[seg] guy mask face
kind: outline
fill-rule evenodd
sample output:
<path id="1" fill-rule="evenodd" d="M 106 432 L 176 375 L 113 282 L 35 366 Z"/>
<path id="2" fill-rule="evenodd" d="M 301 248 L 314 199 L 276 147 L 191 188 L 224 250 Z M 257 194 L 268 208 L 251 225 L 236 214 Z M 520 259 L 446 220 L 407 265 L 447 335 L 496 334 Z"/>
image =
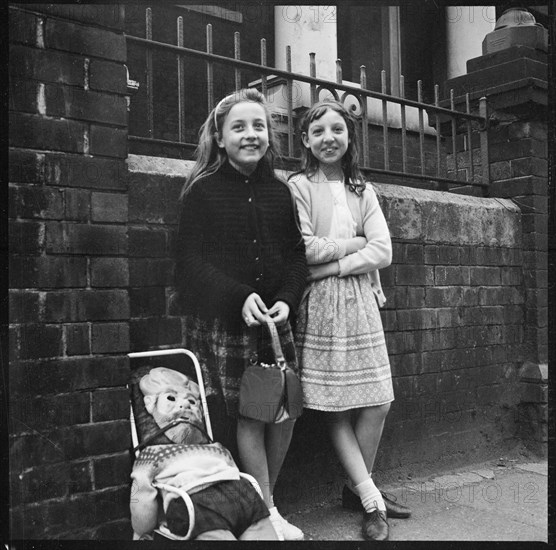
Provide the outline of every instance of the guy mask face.
<path id="1" fill-rule="evenodd" d="M 144 401 L 147 412 L 152 415 L 157 425 L 162 429 L 176 419 L 182 418 L 202 428 L 203 424 L 202 412 L 198 385 L 177 371 L 161 368 L 155 368 L 142 378 L 140 386 L 144 394 Z M 187 423 L 183 423 L 167 430 L 165 434 L 173 443 L 190 444 L 204 442 L 205 437 L 201 431 Z"/>
<path id="2" fill-rule="evenodd" d="M 201 413 L 198 396 L 191 391 L 169 389 L 169 390 L 154 396 L 145 396 L 145 402 L 147 410 L 152 415 L 159 426 L 161 427 L 178 418 L 185 418 L 192 421 L 197 420 L 201 421 Z"/>

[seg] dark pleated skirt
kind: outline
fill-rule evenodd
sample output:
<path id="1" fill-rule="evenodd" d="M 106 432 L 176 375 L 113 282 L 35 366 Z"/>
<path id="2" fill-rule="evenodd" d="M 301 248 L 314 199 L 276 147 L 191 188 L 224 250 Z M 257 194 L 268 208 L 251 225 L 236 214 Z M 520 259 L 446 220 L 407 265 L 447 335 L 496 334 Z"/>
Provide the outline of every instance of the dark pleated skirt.
<path id="1" fill-rule="evenodd" d="M 227 416 L 238 418 L 239 391 L 242 374 L 253 358 L 265 363 L 274 363 L 275 359 L 268 330 L 264 327 L 249 328 L 243 324 L 232 329 L 226 326 L 218 319 L 208 321 L 197 316 L 187 314 L 185 318 L 186 336 L 186 347 L 196 355 L 200 363 L 206 388 L 207 397 L 215 397 L 217 402 L 224 402 Z M 290 323 L 277 327 L 284 357 L 289 367 L 298 373 L 295 345 Z"/>

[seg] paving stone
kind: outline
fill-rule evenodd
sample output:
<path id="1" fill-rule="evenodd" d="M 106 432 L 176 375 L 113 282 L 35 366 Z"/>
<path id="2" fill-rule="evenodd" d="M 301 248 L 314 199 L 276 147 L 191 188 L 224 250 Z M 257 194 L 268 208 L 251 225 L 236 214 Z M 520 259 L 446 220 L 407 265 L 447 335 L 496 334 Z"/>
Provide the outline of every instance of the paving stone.
<path id="1" fill-rule="evenodd" d="M 412 512 L 411 517 L 406 519 L 389 519 L 391 541 L 441 540 L 446 541 L 548 541 L 547 462 L 537 462 L 512 466 L 494 471 L 486 465 L 427 479 L 414 479 L 408 482 L 390 484 L 380 488 L 388 493 L 394 495 L 399 503 L 409 507 Z M 286 516 L 289 521 L 304 531 L 306 540 L 362 541 L 361 526 L 361 513 L 342 509 L 339 497 L 331 501 L 322 502 Z"/>
<path id="2" fill-rule="evenodd" d="M 522 464 L 518 465 L 518 468 L 540 474 L 546 476 L 548 475 L 548 466 L 547 462 L 543 462 L 539 463 L 532 463 Z"/>

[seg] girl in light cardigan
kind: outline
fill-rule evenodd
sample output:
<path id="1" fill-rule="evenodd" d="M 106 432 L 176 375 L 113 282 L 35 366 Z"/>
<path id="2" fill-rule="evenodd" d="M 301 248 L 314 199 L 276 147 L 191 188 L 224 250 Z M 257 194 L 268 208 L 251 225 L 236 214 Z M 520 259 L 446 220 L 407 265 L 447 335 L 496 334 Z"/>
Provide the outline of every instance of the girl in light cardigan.
<path id="1" fill-rule="evenodd" d="M 392 250 L 389 231 L 373 188 L 364 182 L 357 165 L 358 153 L 354 119 L 344 106 L 334 100 L 314 104 L 301 123 L 302 149 L 302 171 L 289 177 L 289 182 L 295 194 L 310 273 L 310 283 L 298 312 L 296 341 L 306 408 L 324 412 L 332 442 L 339 459 L 348 475 L 351 488 L 344 487 L 343 506 L 354 508 L 353 502 L 364 511 L 363 534 L 368 540 L 387 540 L 386 503 L 371 477 L 372 469 L 387 413 L 394 398 L 389 361 L 379 309 L 385 302 L 378 271 L 391 264 Z"/>

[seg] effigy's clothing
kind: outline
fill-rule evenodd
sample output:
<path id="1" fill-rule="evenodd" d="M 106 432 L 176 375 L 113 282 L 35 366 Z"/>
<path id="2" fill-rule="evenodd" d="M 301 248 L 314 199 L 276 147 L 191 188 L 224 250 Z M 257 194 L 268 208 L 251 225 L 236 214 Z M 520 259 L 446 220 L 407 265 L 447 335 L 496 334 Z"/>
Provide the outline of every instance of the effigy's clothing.
<path id="1" fill-rule="evenodd" d="M 158 491 L 161 492 L 164 512 L 166 511 L 170 500 L 176 497 L 175 493 L 156 488 L 154 484 L 159 483 L 176 487 L 190 494 L 219 482 L 240 479 L 240 473 L 229 451 L 219 443 L 197 445 L 185 445 L 181 444 L 148 446 L 141 452 L 135 461 L 131 475 L 132 483 L 130 505 L 132 526 L 135 533 L 140 536 L 150 533 L 157 527 L 159 508 L 157 497 Z"/>

